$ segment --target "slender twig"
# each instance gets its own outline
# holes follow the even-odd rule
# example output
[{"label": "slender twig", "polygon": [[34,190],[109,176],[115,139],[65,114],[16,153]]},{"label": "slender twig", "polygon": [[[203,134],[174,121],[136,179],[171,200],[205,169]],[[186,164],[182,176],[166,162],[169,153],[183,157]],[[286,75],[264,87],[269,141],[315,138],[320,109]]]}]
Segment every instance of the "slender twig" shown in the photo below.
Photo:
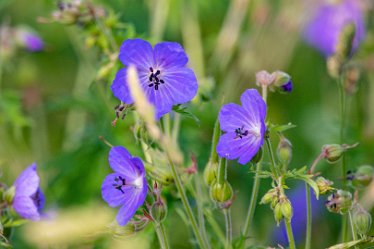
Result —
[{"label": "slender twig", "polygon": [[160,246],[161,249],[169,249],[169,245],[168,240],[165,229],[163,223],[154,223],[154,226],[156,233],[157,234]]},{"label": "slender twig", "polygon": [[291,223],[292,222],[286,219],[284,219],[285,224],[286,228],[287,235],[289,243],[289,248],[292,249],[296,249],[293,233]]},{"label": "slender twig", "polygon": [[311,247],[312,226],[312,214],[311,197],[311,193],[309,185],[305,183],[306,191],[306,195],[307,213],[307,221],[306,232],[305,249],[310,249]]},{"label": "slender twig", "polygon": [[231,244],[232,242],[232,224],[230,208],[226,208],[228,209],[224,209],[223,211],[225,219],[226,229],[226,243],[225,248],[228,249],[232,248]]},{"label": "slender twig", "polygon": [[265,140],[270,157],[272,162],[270,166],[272,172],[275,179],[276,178],[277,180],[278,176],[279,176],[277,171],[275,159],[273,151],[270,140],[270,138],[265,138]]},{"label": "slender twig", "polygon": [[[357,235],[355,227],[353,223],[352,213],[350,210],[348,213],[350,221],[351,230],[352,236],[352,240],[355,241],[357,240]],[[356,246],[353,248],[358,249],[358,247]]]},{"label": "slender twig", "polygon": [[181,181],[180,177],[178,173],[175,165],[171,159],[169,153],[167,153],[168,158],[169,162],[170,168],[172,172],[176,187],[181,197],[182,202],[188,217],[191,223],[194,234],[197,240],[200,247],[201,248],[206,249],[210,247],[206,244],[200,231],[190,205],[188,201],[186,193]]}]

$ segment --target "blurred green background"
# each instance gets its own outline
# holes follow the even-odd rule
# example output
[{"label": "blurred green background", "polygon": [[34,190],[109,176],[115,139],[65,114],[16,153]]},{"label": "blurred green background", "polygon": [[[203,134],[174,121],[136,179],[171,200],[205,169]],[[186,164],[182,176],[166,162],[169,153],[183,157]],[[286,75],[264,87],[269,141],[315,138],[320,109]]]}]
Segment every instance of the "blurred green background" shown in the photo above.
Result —
[{"label": "blurred green background", "polygon": [[[147,230],[135,236],[127,236],[123,239],[114,238],[107,227],[114,219],[116,211],[108,208],[101,198],[100,187],[103,180],[110,170],[107,161],[108,147],[99,140],[99,136],[103,136],[112,144],[125,146],[132,154],[141,155],[141,148],[135,142],[132,130],[133,120],[130,114],[114,128],[111,123],[115,116],[113,108],[118,102],[110,92],[110,80],[94,80],[100,65],[100,56],[95,49],[89,49],[84,46],[84,37],[79,27],[56,23],[44,24],[37,22],[37,17],[48,17],[56,8],[56,1],[0,0],[0,23],[7,22],[10,26],[27,25],[33,28],[45,42],[45,51],[34,53],[20,51],[3,65],[0,93],[0,154],[1,180],[10,185],[21,171],[33,162],[37,162],[42,188],[46,195],[46,209],[52,220],[49,224],[30,223],[16,229],[13,238],[14,248],[159,248],[151,224]],[[213,126],[222,102],[239,102],[239,96],[245,89],[255,87],[255,73],[260,70],[274,71],[279,69],[291,74],[295,90],[289,95],[270,94],[268,103],[270,120],[274,123],[283,124],[290,122],[298,126],[294,129],[287,131],[286,135],[293,145],[293,158],[290,168],[297,168],[310,164],[319,153],[323,144],[339,142],[339,130],[338,95],[336,83],[327,75],[325,57],[302,41],[303,28],[313,12],[316,2],[311,0],[295,1],[265,0],[200,0],[108,0],[94,2],[119,14],[122,22],[133,24],[137,34],[155,41],[163,40],[178,41],[185,47],[190,57],[190,65],[194,68],[201,88],[212,94],[208,102],[194,102],[189,108],[200,120],[200,125],[190,119],[183,119],[180,138],[180,143],[187,160],[191,152],[196,155],[201,173],[208,159]],[[362,72],[357,93],[348,98],[348,143],[361,142],[358,147],[349,152],[348,168],[353,169],[362,164],[374,164],[374,100],[373,9],[367,8],[367,38],[353,60],[360,64]],[[231,161],[228,178],[237,193],[232,212],[233,216],[234,234],[238,235],[248,206],[254,176],[248,173],[248,168]],[[336,243],[340,229],[340,216],[329,213],[323,209],[314,222],[314,237],[323,239],[313,240],[313,248],[322,248]],[[261,205],[256,209],[254,231],[256,239],[265,245],[277,245],[272,235],[275,224],[270,208]],[[189,241],[191,234],[174,209],[169,207],[167,228],[173,248],[191,248]],[[324,162],[317,168],[339,185],[341,180],[339,164],[331,166]],[[363,200],[367,208],[373,208],[374,194],[367,194],[368,198]],[[261,194],[270,187],[270,180],[262,182]],[[223,216],[215,209],[215,213],[223,228]],[[290,182],[289,186],[299,186],[294,182]],[[278,139],[273,139],[275,147]]]}]

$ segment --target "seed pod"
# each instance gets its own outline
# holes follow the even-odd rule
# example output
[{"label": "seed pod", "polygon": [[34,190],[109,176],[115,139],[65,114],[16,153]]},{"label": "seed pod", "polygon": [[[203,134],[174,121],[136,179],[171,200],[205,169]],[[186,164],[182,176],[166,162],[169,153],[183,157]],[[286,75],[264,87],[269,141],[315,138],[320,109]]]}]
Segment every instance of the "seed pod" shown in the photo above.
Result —
[{"label": "seed pod", "polygon": [[283,217],[288,221],[290,221],[293,215],[293,209],[291,204],[289,200],[287,198],[285,199],[284,200],[280,202],[281,210]]},{"label": "seed pod", "polygon": [[270,203],[275,199],[279,200],[278,199],[278,195],[277,190],[273,188],[274,189],[270,189],[262,198],[260,202],[260,204],[268,204]]},{"label": "seed pod", "polygon": [[273,212],[274,212],[274,216],[275,220],[276,221],[278,226],[279,226],[279,224],[283,217],[281,206],[282,205],[278,202],[275,206]]},{"label": "seed pod", "polygon": [[354,205],[352,212],[352,221],[356,229],[357,233],[358,233],[361,235],[365,235],[370,231],[372,219],[370,214],[359,204],[358,203]]},{"label": "seed pod", "polygon": [[322,149],[323,155],[324,153],[324,158],[330,163],[332,164],[338,161],[341,157],[345,149],[342,145],[336,144],[330,144],[328,145],[324,145]]},{"label": "seed pod", "polygon": [[231,186],[228,181],[225,180],[223,184],[219,184],[216,180],[211,186],[210,191],[210,195],[213,201],[215,201],[221,203],[225,202],[231,199],[233,195],[233,191]]}]

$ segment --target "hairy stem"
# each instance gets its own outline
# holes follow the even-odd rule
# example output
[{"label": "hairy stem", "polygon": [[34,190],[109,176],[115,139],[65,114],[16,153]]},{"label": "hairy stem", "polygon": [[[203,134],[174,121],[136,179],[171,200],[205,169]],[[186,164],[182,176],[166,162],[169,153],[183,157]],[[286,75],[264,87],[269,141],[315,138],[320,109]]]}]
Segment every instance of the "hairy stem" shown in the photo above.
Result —
[{"label": "hairy stem", "polygon": [[275,159],[273,151],[270,140],[270,138],[265,138],[265,140],[270,157],[272,162],[270,167],[274,177],[276,180],[279,176],[279,175],[277,171]]},{"label": "hairy stem", "polygon": [[291,223],[292,222],[287,220],[287,219],[283,220],[285,221],[286,230],[289,243],[289,248],[292,249],[296,249],[293,233]]},{"label": "hairy stem", "polygon": [[163,224],[164,223],[154,223],[154,227],[159,241],[160,247],[162,249],[169,249],[169,245],[168,240],[166,233],[165,228]]},{"label": "hairy stem", "polygon": [[231,248],[232,238],[232,224],[230,208],[226,208],[228,209],[224,209],[223,212],[225,217],[226,231],[226,243],[225,247],[226,249],[230,249]]}]

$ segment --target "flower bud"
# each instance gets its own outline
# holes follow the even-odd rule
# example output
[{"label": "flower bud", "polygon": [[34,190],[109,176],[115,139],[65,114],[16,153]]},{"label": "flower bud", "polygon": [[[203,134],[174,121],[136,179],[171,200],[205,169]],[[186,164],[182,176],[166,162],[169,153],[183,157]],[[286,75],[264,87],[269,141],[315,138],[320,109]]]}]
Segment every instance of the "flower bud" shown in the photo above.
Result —
[{"label": "flower bud", "polygon": [[290,221],[293,215],[293,209],[291,204],[289,200],[287,198],[285,199],[284,200],[280,202],[281,211],[284,218],[288,221]]},{"label": "flower bud", "polygon": [[337,192],[329,196],[328,199],[325,204],[328,210],[331,212],[337,213],[344,214],[348,212],[352,205],[352,196],[350,192],[342,190],[337,190]]},{"label": "flower bud", "polygon": [[286,138],[283,136],[282,135],[277,148],[277,155],[279,160],[285,168],[288,166],[292,158],[292,145],[290,141]]},{"label": "flower bud", "polygon": [[361,235],[365,235],[370,231],[372,219],[370,214],[359,204],[355,204],[353,207],[352,214],[352,221],[356,229],[357,233],[358,233]]},{"label": "flower bud", "polygon": [[321,194],[325,194],[329,191],[333,190],[334,188],[330,187],[333,185],[333,182],[329,180],[324,178],[325,177],[318,177],[315,181],[318,187],[320,195]]},{"label": "flower bud", "polygon": [[278,202],[278,193],[276,189],[274,188],[272,189],[270,189],[262,198],[260,202],[260,204],[267,204],[271,203],[274,199],[277,199]]},{"label": "flower bud", "polygon": [[15,187],[13,186],[9,188],[4,192],[4,199],[6,203],[10,204],[14,201],[13,200],[15,193]]},{"label": "flower bud", "polygon": [[216,179],[217,171],[218,167],[218,163],[213,163],[210,161],[209,161],[204,170],[204,179],[205,183],[209,186],[211,186]]},{"label": "flower bud", "polygon": [[373,178],[374,170],[372,166],[368,165],[363,165],[358,168],[358,170],[353,174],[352,179],[352,185],[356,188],[363,188],[368,186],[371,182]]},{"label": "flower bud", "polygon": [[263,70],[256,73],[256,84],[261,87],[267,87],[274,83],[275,78],[275,74],[273,73],[271,74],[264,70]]},{"label": "flower bud", "polygon": [[278,227],[281,220],[282,220],[283,216],[281,208],[281,204],[278,202],[275,206],[273,212],[274,212],[274,216],[275,220],[275,222],[276,220]]},{"label": "flower bud", "polygon": [[344,60],[345,60],[351,55],[352,49],[353,41],[355,34],[356,31],[355,24],[351,22],[344,27],[340,33],[338,42],[336,46],[336,54]]},{"label": "flower bud", "polygon": [[290,75],[289,75],[286,73],[281,71],[277,71],[273,73],[275,76],[274,84],[273,84],[276,89],[277,90],[283,93],[288,93],[292,91],[293,87]]},{"label": "flower bud", "polygon": [[322,149],[323,155],[324,153],[324,157],[330,164],[337,162],[341,157],[345,149],[342,145],[336,144],[331,144],[327,145],[324,145]]},{"label": "flower bud", "polygon": [[167,208],[165,203],[161,200],[159,201],[155,201],[157,202],[153,203],[150,210],[150,214],[153,220],[154,220],[157,222],[163,222],[166,217],[167,213]]},{"label": "flower bud", "polygon": [[233,195],[233,191],[231,186],[228,181],[225,180],[223,184],[219,184],[216,180],[211,186],[210,191],[210,195],[212,199],[213,200],[220,203],[225,202],[231,199]]}]

